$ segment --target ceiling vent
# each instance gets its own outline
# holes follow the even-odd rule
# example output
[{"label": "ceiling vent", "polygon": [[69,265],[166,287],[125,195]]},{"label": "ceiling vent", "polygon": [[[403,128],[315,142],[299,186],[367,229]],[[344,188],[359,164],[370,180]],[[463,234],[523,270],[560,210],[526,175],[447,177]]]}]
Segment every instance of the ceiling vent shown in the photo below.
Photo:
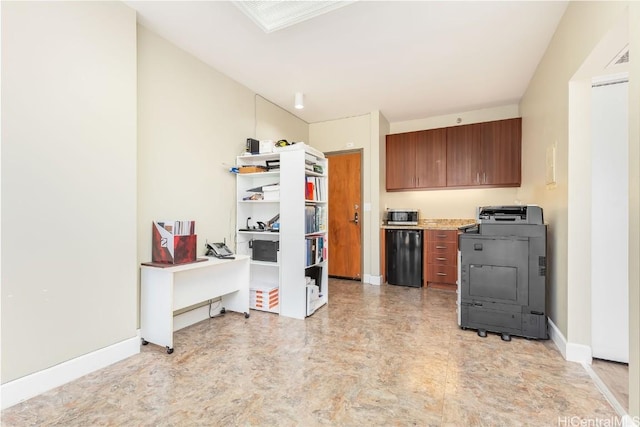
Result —
[{"label": "ceiling vent", "polygon": [[353,3],[355,1],[233,1],[233,4],[250,18],[266,33],[269,33],[304,21]]}]

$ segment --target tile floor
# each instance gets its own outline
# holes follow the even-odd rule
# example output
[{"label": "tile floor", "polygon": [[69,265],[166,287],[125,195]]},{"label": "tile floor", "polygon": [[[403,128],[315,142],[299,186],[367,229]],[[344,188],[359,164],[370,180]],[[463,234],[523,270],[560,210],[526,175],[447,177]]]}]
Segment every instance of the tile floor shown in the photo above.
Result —
[{"label": "tile floor", "polygon": [[436,426],[562,426],[616,419],[616,414],[580,364],[565,362],[551,341],[534,341],[514,337],[511,342],[503,342],[497,334],[480,339],[474,331],[462,331],[456,326],[455,293],[443,290],[363,285],[357,282],[330,280],[330,303],[305,321],[254,311],[248,320],[236,312],[202,322],[175,333],[175,352],[170,356],[160,346],[146,345],[139,354],[1,412],[2,426],[99,426]]}]

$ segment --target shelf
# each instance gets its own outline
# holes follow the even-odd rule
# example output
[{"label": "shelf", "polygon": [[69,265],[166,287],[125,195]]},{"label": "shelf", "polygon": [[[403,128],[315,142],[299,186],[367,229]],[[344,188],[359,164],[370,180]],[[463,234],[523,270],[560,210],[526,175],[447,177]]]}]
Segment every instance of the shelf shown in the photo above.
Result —
[{"label": "shelf", "polygon": [[237,233],[240,234],[251,234],[270,235],[280,235],[279,231],[265,231],[253,230],[255,231],[247,230],[238,230]]},{"label": "shelf", "polygon": [[241,162],[247,160],[256,160],[260,161],[267,160],[275,160],[279,159],[280,155],[279,153],[266,153],[262,154],[258,154],[244,155],[238,157],[238,161]]},{"label": "shelf", "polygon": [[259,261],[251,260],[250,263],[252,265],[256,265],[272,267],[278,267],[280,266],[278,262]]},{"label": "shelf", "polygon": [[[236,206],[236,237],[237,253],[251,255],[252,249],[248,247],[251,240],[266,240],[279,241],[278,262],[250,261],[252,285],[265,281],[279,288],[279,305],[270,310],[283,316],[302,319],[312,314],[318,306],[326,304],[328,297],[328,248],[329,234],[327,230],[329,165],[323,154],[303,143],[270,153],[242,156],[236,159],[237,165],[262,165],[271,160],[278,160],[280,169],[246,174],[237,174],[236,195],[238,202]],[[280,185],[279,200],[241,200],[251,194],[247,189],[276,184]],[[280,231],[276,232],[253,230],[242,230],[250,217],[253,225],[257,219],[265,222],[279,214]],[[305,283],[307,274],[316,276],[321,286],[317,293],[323,295],[314,308],[307,304],[309,288],[299,285]],[[316,164],[322,166],[322,171],[307,170],[307,164]],[[255,256],[260,259],[268,259],[261,256]]]},{"label": "shelf", "polygon": [[324,266],[324,265],[326,261],[322,261],[317,263],[305,266],[305,270],[306,269],[313,267],[320,266],[320,267]]},{"label": "shelf", "polygon": [[251,173],[238,173],[237,176],[240,177],[254,178],[257,177],[275,177],[280,175],[280,170],[274,171],[259,172]]},{"label": "shelf", "polygon": [[322,231],[318,231],[305,234],[305,238],[310,237],[321,237],[326,235],[328,231],[324,230]]}]

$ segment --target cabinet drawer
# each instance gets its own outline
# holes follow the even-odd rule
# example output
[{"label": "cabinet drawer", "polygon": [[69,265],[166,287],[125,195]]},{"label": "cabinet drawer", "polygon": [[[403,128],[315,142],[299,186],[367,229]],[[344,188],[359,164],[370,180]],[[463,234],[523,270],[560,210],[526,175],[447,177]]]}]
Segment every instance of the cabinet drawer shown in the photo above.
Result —
[{"label": "cabinet drawer", "polygon": [[457,251],[457,242],[433,241],[428,241],[428,248],[429,254],[449,254],[454,255]]},{"label": "cabinet drawer", "polygon": [[455,284],[457,280],[457,266],[450,266],[430,264],[428,265],[427,280],[428,282],[443,283],[448,283]]},{"label": "cabinet drawer", "polygon": [[428,241],[433,242],[444,242],[442,241],[451,242],[457,242],[458,230],[427,230],[427,237]]},{"label": "cabinet drawer", "polygon": [[457,266],[457,250],[447,250],[449,251],[436,252],[438,253],[429,252],[427,259],[428,264],[446,265]]}]

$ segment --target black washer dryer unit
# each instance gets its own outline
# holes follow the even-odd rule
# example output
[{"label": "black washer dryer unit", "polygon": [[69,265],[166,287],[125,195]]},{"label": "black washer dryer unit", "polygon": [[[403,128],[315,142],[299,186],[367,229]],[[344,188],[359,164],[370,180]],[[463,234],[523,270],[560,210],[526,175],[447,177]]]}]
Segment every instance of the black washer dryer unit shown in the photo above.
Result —
[{"label": "black washer dryer unit", "polygon": [[546,226],[543,222],[542,209],[538,206],[495,206],[478,208],[479,224],[461,229],[459,237],[459,266],[458,321],[461,328],[476,329],[483,338],[488,331],[502,334],[502,340],[508,341],[512,335],[536,339],[548,339],[548,326],[545,303],[547,282],[546,255]]}]

